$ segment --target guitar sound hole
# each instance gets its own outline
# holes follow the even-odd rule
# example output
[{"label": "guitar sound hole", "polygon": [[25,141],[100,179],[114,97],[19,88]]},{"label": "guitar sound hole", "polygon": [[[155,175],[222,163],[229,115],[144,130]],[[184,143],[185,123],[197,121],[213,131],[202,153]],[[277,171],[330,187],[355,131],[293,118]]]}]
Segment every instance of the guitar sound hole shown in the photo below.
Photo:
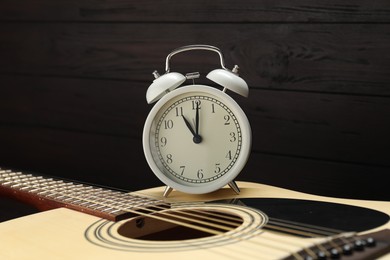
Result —
[{"label": "guitar sound hole", "polygon": [[[118,233],[124,237],[142,240],[157,241],[172,241],[194,239],[209,237],[215,235],[215,233],[208,232],[201,229],[209,229],[217,233],[223,233],[238,227],[244,222],[239,216],[221,212],[206,210],[199,211],[189,210],[184,210],[178,211],[174,210],[170,210],[163,213],[154,215],[159,218],[158,219],[151,217],[138,217],[131,219],[123,224],[118,229]],[[171,222],[176,222],[185,223],[182,225]],[[222,221],[224,228],[220,228],[220,226]],[[165,218],[162,221],[160,218]]]}]

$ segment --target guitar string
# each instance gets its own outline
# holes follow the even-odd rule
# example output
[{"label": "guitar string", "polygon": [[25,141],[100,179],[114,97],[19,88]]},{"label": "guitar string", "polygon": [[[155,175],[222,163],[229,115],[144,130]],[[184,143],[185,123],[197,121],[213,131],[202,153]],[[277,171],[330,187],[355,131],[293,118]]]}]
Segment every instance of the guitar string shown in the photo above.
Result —
[{"label": "guitar string", "polygon": [[[75,184],[71,183],[69,184],[73,184],[73,185]],[[97,203],[95,201],[92,202]],[[99,198],[99,197],[98,196],[98,198]],[[164,209],[165,209],[165,208],[164,207]],[[176,217],[176,216],[175,215],[175,217]]]},{"label": "guitar string", "polygon": [[[270,220],[265,226],[265,228],[270,228],[275,229],[292,234],[307,236],[315,237],[317,235],[325,236],[329,236],[339,234],[344,231],[339,230],[322,227],[311,225],[306,225],[302,223],[296,222],[291,221],[279,220],[275,218],[270,218]],[[190,214],[192,216],[205,218],[209,220],[215,220],[204,216],[200,216],[200,214],[205,215],[212,215],[220,218],[220,217],[232,219],[236,221],[240,221],[240,219],[219,214],[214,214],[210,212],[199,211],[191,209],[180,213],[185,214],[189,214],[190,211],[197,213],[196,215]],[[330,254],[327,251],[320,243],[317,247],[321,250],[325,252],[330,258]],[[334,248],[341,250],[339,246],[331,241],[328,242],[332,243]],[[347,243],[349,242],[341,236],[340,239],[345,240],[344,242]],[[297,226],[298,227],[306,231],[301,231],[297,230]],[[269,223],[273,223],[279,226],[268,224]],[[290,228],[284,228],[281,226],[286,226]],[[152,207],[158,207],[157,205]],[[159,207],[163,210],[164,208]]]},{"label": "guitar string", "polygon": [[[333,231],[335,232],[323,231],[320,227],[316,228],[313,226],[309,227],[305,227],[305,225],[297,222],[296,221],[294,226],[294,224],[286,224],[281,221],[279,222],[274,218],[270,218],[270,221],[265,225],[285,232],[292,233],[299,235],[313,237],[317,235],[321,235],[325,236],[334,235],[343,232],[341,231]],[[201,211],[194,209],[190,209],[185,211],[180,211],[181,214],[205,219],[208,220],[222,223],[230,225],[236,225],[237,228],[241,223],[234,222],[229,222],[222,220],[211,218],[203,215],[212,215],[219,218],[223,218],[226,216],[220,213],[218,214],[214,214],[207,212]],[[154,204],[153,207],[161,210],[167,209]],[[239,217],[237,220],[241,220]],[[301,230],[296,229],[300,228]],[[189,213],[194,212],[196,213]]]},{"label": "guitar string", "polygon": [[[204,216],[200,216],[199,214],[205,212],[194,211],[196,210],[190,210],[193,212],[198,213],[195,215],[196,214],[192,214],[186,211],[185,212],[181,212],[182,214],[187,215],[194,217],[199,217],[203,218],[207,220],[216,220],[214,219],[207,218]],[[219,220],[215,222],[219,222],[230,225],[235,225],[235,223],[227,222],[220,220]],[[229,230],[229,228],[217,225],[214,225],[214,227],[225,230]],[[297,231],[296,235],[305,235],[310,236],[310,233],[304,233]],[[167,208],[160,207],[157,205],[153,205],[153,207],[162,210],[166,209]],[[214,214],[214,216],[225,217],[226,217],[226,215],[218,214]],[[148,208],[138,208],[141,209],[147,210],[150,212],[154,212]],[[198,223],[207,225],[209,224],[201,221],[198,221]],[[286,231],[291,233],[292,231],[292,229],[284,229],[285,232]],[[95,201],[91,201],[91,203],[100,203],[96,201]],[[322,233],[318,232],[317,234],[320,235],[325,235]],[[172,216],[172,214],[168,214],[168,213],[165,215]],[[308,231],[314,232],[315,230],[313,229],[311,230]],[[99,199],[102,197],[95,197]],[[279,230],[283,230],[283,229],[279,228]],[[329,233],[327,234],[325,234],[326,235],[330,235]],[[184,220],[188,220],[190,219],[186,219]]]},{"label": "guitar string", "polygon": [[[91,203],[96,203],[96,201],[94,200],[92,200]],[[34,185],[36,186],[32,186],[31,188],[35,188],[38,186]],[[73,183],[67,183],[73,185],[75,184]],[[31,177],[34,179],[36,179],[36,177]],[[138,214],[141,212],[136,211],[137,214],[138,212]],[[167,215],[171,216],[173,215],[169,214]],[[177,217],[176,214],[174,217],[178,218]],[[203,221],[201,224],[205,224]],[[85,200],[85,198],[81,198],[84,200]],[[229,228],[225,229],[228,230],[229,230]],[[51,191],[54,189],[49,190]],[[60,183],[63,184],[63,182]],[[98,203],[102,204],[99,202],[98,202]],[[152,213],[154,212],[152,211],[151,211]],[[219,228],[221,227],[219,226],[218,226]],[[97,197],[100,198],[102,197]],[[167,208],[162,208],[165,209]],[[149,208],[148,210],[150,211]],[[55,180],[54,182],[56,182]],[[40,188],[42,188],[41,186]],[[62,189],[61,191],[63,191]],[[68,193],[67,195],[69,195]],[[193,219],[192,220],[193,222]]]},{"label": "guitar string", "polygon": [[[223,230],[231,230],[231,228],[220,226],[222,225],[210,225]],[[205,229],[201,227],[200,228],[209,233],[216,234],[220,234],[220,232],[215,232],[207,228]],[[153,213],[160,213],[161,215],[161,212],[156,212],[147,208],[140,208],[146,210],[147,210]],[[203,225],[206,224],[206,225],[210,224],[202,221],[195,220],[197,221],[194,222],[197,222]],[[163,213],[171,217],[179,218],[175,215],[169,214]],[[96,204],[101,204],[100,202],[96,202],[95,200],[91,200],[90,202]],[[130,212],[137,214],[140,214],[140,212],[131,210]],[[35,184],[35,186],[31,186],[31,188],[43,188],[39,186],[41,185],[36,186]],[[180,218],[189,221],[194,221],[194,219],[182,218]],[[291,229],[282,229],[282,230],[291,232]],[[85,198],[81,198],[77,197],[74,199],[80,199],[85,200]],[[167,221],[165,220],[167,219],[163,218],[159,220]],[[191,224],[188,228],[194,228]],[[129,208],[125,208],[126,211],[129,211]],[[103,205],[106,206],[111,206],[111,204],[107,205]],[[71,182],[67,184],[71,184],[75,184]],[[179,224],[179,222],[177,222],[173,224]],[[35,179],[36,177],[31,176],[31,177]],[[54,189],[52,189],[48,191],[52,191]],[[147,214],[148,217],[151,214]],[[30,176],[26,176],[27,178],[30,177]],[[58,192],[56,193],[63,194],[59,192]],[[159,208],[162,209],[167,209],[165,208]],[[168,221],[172,221],[171,219]],[[66,195],[69,196],[69,194]],[[187,212],[184,213],[187,214]],[[225,217],[225,215],[222,216]],[[196,227],[199,228],[199,226]],[[61,184],[63,183],[62,181]],[[97,197],[100,198],[102,197]]]},{"label": "guitar string", "polygon": [[[289,222],[291,223],[295,223],[295,225],[289,224],[290,228],[282,228],[281,225],[287,225],[281,221],[279,224],[276,220],[272,218],[272,222],[279,225],[278,229],[286,233],[287,232],[291,234],[301,235],[306,236],[310,236],[314,237],[315,235],[328,236],[338,234],[343,231],[332,229],[334,230],[328,229],[330,231],[325,232],[320,229],[326,229],[324,228],[312,226],[304,228],[304,224],[296,222]],[[193,209],[184,211],[180,211],[181,214],[188,215],[199,218],[199,217],[207,220],[220,222],[223,223],[227,223],[222,220],[217,220],[201,215],[211,215],[215,216],[219,218],[228,218],[237,221],[237,220],[241,223],[233,223],[237,224],[236,228],[242,223],[241,218],[236,218],[228,216],[224,214],[218,213],[220,214],[214,214],[208,211],[206,212]],[[300,231],[293,227],[299,227],[310,232],[311,233]],[[154,208],[158,208],[161,210],[166,210],[166,208],[160,207],[157,205],[153,205]],[[315,257],[314,253],[310,250],[306,250],[308,254]],[[326,249],[320,245],[317,247],[321,250],[326,251]],[[268,224],[264,227],[275,227],[275,225],[270,225]],[[192,214],[189,212],[194,212],[197,214]],[[335,243],[333,247],[338,247]],[[149,209],[145,209],[153,212],[155,212]],[[184,205],[188,205],[188,203],[184,203]],[[330,256],[330,254],[326,252],[327,255]],[[174,217],[178,217],[175,214]],[[187,218],[183,219],[187,221]],[[229,222],[228,224],[234,224]],[[193,220],[192,218],[188,220]],[[230,228],[225,229],[229,230]],[[302,248],[302,245],[299,247]]]},{"label": "guitar string", "polygon": [[[306,231],[300,231],[295,228],[290,224],[290,228],[285,228],[281,226],[271,225],[267,223],[264,227],[265,228],[270,228],[274,230],[278,230],[287,233],[298,235],[314,237],[317,235],[326,236],[334,235],[341,232],[321,232],[320,233],[318,229],[309,229],[309,233]],[[208,212],[193,210],[192,208],[191,210],[187,210],[192,211],[198,213],[195,217],[201,217],[205,218],[209,220],[216,220],[203,216],[198,215],[201,214],[208,214]],[[306,249],[301,243],[300,248],[304,249],[307,253],[313,257],[315,257],[315,255],[313,251],[309,249]],[[316,246],[321,250],[326,252],[327,256],[331,256],[330,255],[325,248],[320,245],[313,244]],[[275,223],[279,225],[284,223],[282,222],[278,223],[275,221],[271,221]],[[335,244],[333,246],[340,250],[339,246]],[[217,217],[221,217],[221,214],[216,214]],[[313,230],[317,232],[318,233],[313,233]],[[187,211],[186,212],[179,212],[182,213],[188,213]],[[277,242],[281,242],[280,238]],[[189,215],[194,216],[194,213]],[[300,226],[303,227],[302,223]],[[235,227],[239,227],[239,225]],[[308,228],[303,228],[306,229]]]},{"label": "guitar string", "polygon": [[[302,223],[288,221],[291,223],[296,223],[295,225],[282,223],[284,222],[283,221],[277,222],[276,219],[272,218],[273,220],[269,221],[264,227],[265,228],[270,228],[274,230],[279,230],[286,233],[287,232],[291,234],[306,236],[315,237],[316,235],[327,236],[338,234],[342,232],[338,230],[332,229],[328,229],[329,231],[323,231],[319,229],[308,228],[303,227]],[[330,258],[330,255],[324,247],[319,244],[316,246],[321,250],[325,252]],[[199,214],[208,214],[208,212],[203,212],[194,210],[190,210],[188,211],[193,211]],[[341,250],[341,249],[337,244],[333,243],[333,247],[339,249],[337,250]],[[307,231],[300,231],[295,228],[299,226],[305,230]],[[284,228],[279,225],[286,225],[290,228]],[[221,214],[216,214],[217,218],[221,216]],[[272,223],[278,224],[276,225],[267,224],[271,222]],[[317,231],[314,234],[313,231]],[[313,253],[311,252],[313,251],[309,252],[307,253]],[[194,215],[197,216],[199,215]],[[215,219],[210,219],[213,220]],[[314,227],[316,226],[311,226]],[[327,228],[322,228],[325,229]],[[332,231],[331,233],[330,230]]]},{"label": "guitar string", "polygon": [[[180,213],[191,216],[195,217],[199,217],[208,220],[215,220],[204,216],[199,215],[199,214],[203,214],[212,215],[219,218],[218,222],[223,223],[229,225],[234,225],[238,223],[234,223],[226,221],[221,220],[221,218],[228,218],[235,221],[240,221],[241,223],[241,218],[235,218],[230,215],[223,214],[219,214],[208,212],[204,212],[193,210],[188,210]],[[290,226],[291,228],[296,227],[302,227],[306,230],[310,232],[315,232],[317,231],[316,235],[330,235],[339,233],[343,232],[341,230],[327,229],[334,233],[325,233],[321,232],[321,229],[326,229],[322,227],[306,225],[306,226],[311,228],[305,228],[303,223],[293,222],[290,221],[291,225]],[[279,223],[274,220],[278,220],[275,218],[270,218],[270,219],[269,223],[273,223],[280,226],[285,225],[282,221],[283,220],[279,220],[278,219]],[[153,207],[162,210],[167,209],[164,207],[160,207],[157,205],[153,205]],[[173,205],[164,202],[165,205],[168,206]],[[198,213],[196,214],[192,214],[187,211]],[[191,205],[189,204],[181,204],[181,206],[186,205]],[[97,197],[98,199],[103,198],[101,197]],[[157,201],[161,202],[163,201],[158,200]],[[96,203],[96,200],[92,202]],[[69,182],[71,183],[69,184],[75,184],[73,183]],[[284,220],[284,222],[288,222],[286,221]],[[290,229],[289,232],[291,231]]]},{"label": "guitar string", "polygon": [[[188,225],[187,223],[180,222],[165,218],[162,218],[152,214],[147,214],[137,211],[126,209],[126,211],[134,213],[140,215],[152,217],[159,220],[171,222],[171,223],[184,226],[195,229],[200,230],[207,233],[217,235],[225,235],[223,234],[225,233],[216,231],[209,229],[200,228],[199,226]],[[37,189],[42,190],[42,188],[45,190],[56,193],[61,195],[60,191],[64,191],[63,190],[57,191],[56,189],[50,188],[50,190],[48,190],[46,186],[40,187],[46,183],[38,183],[38,185],[36,184],[32,186],[25,186],[23,187],[26,192],[29,188]],[[20,180],[25,181],[25,179],[18,179],[20,178],[6,182],[7,185],[12,183],[17,184],[15,185],[20,184]],[[293,255],[296,253],[292,253],[288,251],[283,248],[278,248],[277,249],[275,245],[272,246],[277,250],[282,251],[289,254],[289,255]],[[35,180],[38,178],[31,175],[27,176],[23,176],[28,179],[29,179],[29,181]],[[60,181],[53,181],[56,183],[60,182],[60,185],[64,183]],[[94,200],[90,200],[91,204],[96,202]],[[296,259],[302,259],[301,257],[297,256],[296,255]],[[237,240],[239,240],[235,237],[230,237]],[[88,200],[85,198],[80,198],[83,200]],[[28,183],[24,182],[24,184],[31,185]],[[73,198],[77,199],[80,197],[75,197]],[[74,183],[70,183],[68,184],[72,184]],[[54,187],[57,186],[56,184]],[[268,247],[270,246],[269,244]]]},{"label": "guitar string", "polygon": [[[287,226],[289,222],[290,228],[301,228],[309,232],[314,233],[314,235],[324,235],[326,236],[339,234],[345,232],[342,230],[340,230],[322,227],[320,226],[310,225],[303,223],[285,220],[274,218],[269,218],[268,223],[272,223],[276,225],[283,226]],[[210,212],[199,212],[195,210],[188,210],[197,213],[211,215],[218,217],[226,218],[232,220],[237,221],[241,221],[241,218],[234,217],[222,215],[220,213],[214,214]],[[166,205],[192,205],[187,202],[182,203],[180,202],[174,202],[176,203],[170,202],[172,203]],[[160,199],[149,195],[143,194],[140,192],[135,192],[145,197],[151,197],[154,199],[158,200]],[[303,235],[310,236],[310,233],[303,234],[298,232],[297,235]],[[186,214],[194,216],[198,216],[186,212],[183,214]],[[288,232],[291,233],[292,229],[289,229]],[[236,204],[227,204],[230,205],[234,205]],[[160,209],[164,209],[161,206]],[[158,207],[157,205],[153,207]],[[246,207],[248,206],[242,205]]]},{"label": "guitar string", "polygon": [[273,227],[277,226],[278,227],[284,227],[299,231],[301,230],[306,232],[301,234],[312,237],[313,237],[317,235],[321,235],[326,236],[339,234],[344,232],[345,231],[334,229],[317,226],[290,221],[288,222],[283,221],[285,220],[280,220],[276,218],[270,218],[270,220],[267,224],[268,226],[268,224]]},{"label": "guitar string", "polygon": [[[337,229],[318,226],[308,224],[304,224],[297,222],[292,221],[273,218],[271,219],[276,220],[279,222],[278,225],[284,225],[292,227],[296,227],[299,226],[305,229],[309,228],[308,231],[315,229],[324,233],[321,233],[325,236],[330,236],[340,234],[346,234],[348,233],[345,231]],[[345,244],[352,243],[347,238],[343,236],[339,236],[339,239],[343,242],[341,243]],[[334,243],[332,239],[329,243],[331,243],[333,247],[340,251],[342,251],[342,250],[339,245],[335,243]],[[349,235],[350,238],[353,234],[353,236],[356,237],[357,233],[355,232],[351,232],[350,230]],[[358,238],[354,238],[352,242],[355,242]],[[274,222],[271,220],[270,223]],[[324,249],[321,250],[324,251]]]},{"label": "guitar string", "polygon": [[[66,184],[70,184],[74,186],[78,186],[73,183],[68,183]],[[96,203],[96,201],[94,200],[92,200],[91,203]],[[31,188],[37,187],[36,184],[35,186],[31,186]],[[31,177],[34,179],[36,179],[36,177]],[[63,181],[60,186],[64,184]],[[81,198],[84,199],[85,201],[85,198]],[[53,182],[56,183],[56,181]],[[49,190],[52,191],[52,190],[53,189]],[[93,190],[96,191],[96,189]],[[102,197],[97,197],[100,198]],[[62,189],[61,191],[63,191]],[[138,211],[137,213],[139,213]]]},{"label": "guitar string", "polygon": [[[180,221],[170,220],[170,222],[174,224],[186,226],[194,229],[199,228],[198,230],[216,235],[219,235],[223,233],[210,229],[195,226],[190,224],[178,222]],[[46,187],[40,187],[41,183],[36,186],[24,186],[22,191],[27,191],[29,187],[30,188],[36,189],[37,188],[44,191],[52,192],[51,196],[57,194],[63,197],[63,193],[54,189],[49,189]],[[104,204],[100,202],[96,202],[95,200],[88,199],[84,197],[72,196],[71,194],[67,194],[68,197],[72,197],[72,198],[81,200],[95,204],[103,205],[108,207],[112,205],[109,204],[105,205]],[[121,210],[143,216],[149,216],[152,214],[148,214],[135,210],[131,210],[127,208],[126,209],[121,207],[113,207],[113,209],[116,209]],[[5,183],[7,184],[6,185],[10,184],[9,182],[13,182],[16,185],[20,184],[18,180],[8,180],[10,181]],[[162,217],[161,217],[154,215],[153,217],[159,220],[165,221],[163,220],[166,220]],[[42,196],[44,197],[48,197],[48,199],[51,199],[56,200],[56,197],[50,198],[50,196]],[[13,188],[16,186],[12,185],[10,186]],[[158,212],[153,212],[156,213]]]},{"label": "guitar string", "polygon": [[[300,235],[308,237],[325,236],[335,236],[339,234],[344,234],[348,233],[342,230],[312,225],[306,224],[304,223],[291,221],[274,218],[269,218],[267,223],[263,228],[269,229],[278,230],[282,232],[291,234]],[[349,232],[349,237],[352,233],[354,236],[352,241],[348,240],[350,237],[347,238],[343,236],[338,237],[342,242],[342,244],[347,244],[352,243],[359,239],[356,235],[356,232]],[[324,252],[329,257],[331,257],[330,253],[320,244],[314,244],[318,249]],[[330,240],[329,242],[333,247],[341,252],[342,250],[339,245]],[[212,213],[190,210],[200,214],[212,214]],[[152,196],[143,194],[146,197],[154,197]],[[221,213],[214,216],[221,217]],[[230,217],[222,215],[225,219]],[[141,192],[137,192],[137,194],[142,194]],[[232,219],[236,220],[238,219],[233,217]],[[289,228],[282,228],[287,227]]]},{"label": "guitar string", "polygon": [[[25,188],[32,188],[37,189],[37,187],[39,187],[38,190],[42,190],[42,188],[47,188],[47,186],[41,186],[45,184],[46,183],[38,183],[38,185],[34,185],[30,186],[32,184],[27,182],[27,186],[22,187]],[[54,193],[61,194],[63,194],[59,192],[64,191],[60,187],[60,191],[57,191],[57,188],[55,189],[54,190],[51,186],[50,191],[51,192],[53,193],[53,189],[54,191]],[[24,179],[14,179],[16,180],[12,180],[11,183],[15,183],[18,185],[21,180],[24,181]],[[36,180],[36,177],[25,176],[30,181],[32,180],[30,179]],[[91,203],[96,203],[95,200],[91,200],[90,199]],[[166,221],[167,221],[166,217],[161,220]],[[178,222],[172,222],[181,225],[180,224],[182,223]],[[140,212],[136,211],[133,212],[140,214]],[[150,214],[146,214],[146,216],[150,216]],[[208,230],[204,230],[205,232],[210,231]],[[86,198],[81,198],[84,200],[86,200]],[[54,181],[54,183],[59,183],[55,181]],[[72,184],[74,183],[70,183],[68,184]],[[80,197],[76,197],[74,198],[78,198]],[[212,232],[212,233],[216,234],[213,232]],[[299,259],[299,257],[296,258]],[[26,182],[24,182],[25,183],[26,185]],[[62,182],[61,185],[63,184]],[[57,186],[56,184],[55,186]],[[143,215],[142,213],[141,215]],[[171,222],[173,221],[169,221]],[[280,248],[279,249],[280,251]]]},{"label": "guitar string", "polygon": [[[49,189],[41,183],[40,184],[27,187],[27,188],[40,189],[41,192],[43,187],[45,191],[51,192],[55,191],[54,192],[60,195],[59,197],[55,197],[52,199],[57,199],[62,196],[68,196],[68,197],[72,194],[68,194],[64,195],[61,193],[62,189],[58,191],[58,190],[51,188]],[[90,195],[88,201],[87,198],[83,197],[77,197],[73,196],[72,198],[81,200],[95,204],[98,204],[107,207],[112,207],[112,203],[105,205],[101,203],[101,201],[96,200],[92,200],[90,199],[94,197],[100,199],[103,197],[95,196],[96,194],[91,197]],[[138,214],[142,213],[140,212],[135,210],[131,211],[128,210],[130,209],[123,206],[121,207],[113,207],[116,209],[121,210],[125,210],[132,213]],[[140,207],[142,208],[138,208],[138,210],[144,210],[148,211],[152,213],[159,213],[148,208],[144,208]],[[16,185],[20,184],[20,180],[13,180],[14,184],[13,187]],[[229,230],[228,228],[221,226],[217,226],[221,229]],[[230,222],[225,223],[227,224],[234,225],[234,223]],[[163,210],[168,208],[165,208],[159,207],[159,209]],[[204,222],[200,222],[203,224],[208,225],[208,223]],[[167,214],[170,216],[177,217],[171,214]],[[113,202],[117,202],[111,199],[110,201]],[[72,184],[74,183],[70,183],[68,184]],[[190,220],[192,219],[188,219],[186,220]],[[107,198],[106,201],[107,203]]]},{"label": "guitar string", "polygon": [[[306,224],[303,225],[300,223],[292,221],[284,220],[273,218],[273,219],[279,221],[278,225],[283,225],[288,226],[293,228],[299,226],[304,229],[310,228],[308,230],[309,232],[314,228],[319,231],[321,231],[321,234],[325,236],[330,236],[344,233],[346,232],[341,230],[330,228],[317,226]],[[342,242],[343,244],[347,244],[351,242],[343,236],[339,236],[339,239],[343,241]],[[334,248],[340,251],[342,251],[342,250],[339,245],[338,245],[331,240],[330,242]],[[320,245],[318,245],[322,250],[328,252]],[[356,235],[356,232],[350,232],[350,234]],[[268,223],[273,223],[274,221],[272,220]],[[329,253],[328,256],[330,256]]]},{"label": "guitar string", "polygon": [[[182,214],[189,215],[194,217],[198,217],[205,218],[204,216],[200,216],[195,214],[191,214],[187,212],[181,212]],[[219,222],[233,226],[237,224],[239,223],[234,223],[226,221],[219,220]],[[157,205],[152,206],[161,210],[167,209],[162,207],[158,207],[158,205]],[[213,215],[215,216],[219,216],[220,218],[223,217],[227,217],[226,215],[216,214]],[[37,188],[35,187],[42,188],[43,186],[41,183],[39,186],[35,186],[31,188]],[[151,212],[154,212],[149,209],[151,208],[145,208],[145,210],[147,210]],[[101,196],[94,196],[99,199],[102,198]],[[214,219],[206,218],[206,220],[212,220]],[[19,179],[18,184],[20,184],[21,180],[20,181]],[[96,203],[97,201],[95,200],[92,202]],[[204,215],[204,212],[197,212],[199,213],[203,213]],[[112,204],[113,203],[110,203],[110,207]],[[25,181],[24,183],[26,183]],[[96,195],[96,191],[95,194]],[[62,194],[61,192],[60,194]],[[69,195],[68,193],[67,195]],[[159,204],[161,204],[160,202]],[[15,185],[14,186],[15,188]],[[99,201],[98,202],[99,204]]]},{"label": "guitar string", "polygon": [[[38,183],[38,185],[34,185],[32,186],[28,183],[24,182],[25,186],[24,187],[32,188],[34,189],[38,187],[42,190],[49,190],[47,189],[48,187],[44,184],[46,183]],[[12,184],[21,184],[19,183],[21,179],[14,179],[10,181],[7,177],[5,184],[13,186]],[[213,232],[213,230],[203,230],[203,232],[214,234],[214,235],[223,234],[223,232]],[[61,194],[61,192],[50,188],[49,192],[53,192],[50,194]],[[137,215],[149,216],[150,218],[150,214],[144,214],[140,212],[134,211],[133,212],[139,214]],[[159,218],[156,216],[152,216],[153,218],[162,220],[163,221],[167,221],[167,219],[165,218]],[[168,221],[170,222],[179,225],[183,225],[183,223],[175,221]],[[189,225],[188,228],[200,229],[195,226],[196,227],[193,227]],[[27,177],[30,182],[32,178]],[[88,201],[95,202],[95,200],[94,200],[90,200]],[[82,198],[80,199],[87,200],[86,198]],[[77,196],[73,198],[81,198]],[[47,199],[55,199],[50,197]],[[36,178],[32,177],[33,181]],[[29,189],[25,189],[26,192]]]},{"label": "guitar string", "polygon": [[[272,227],[276,227],[276,224],[279,228],[277,229],[291,233],[297,232],[295,234],[299,235],[303,235],[313,237],[316,235],[327,236],[331,235],[335,235],[344,232],[339,230],[321,227],[320,226],[308,225],[302,223],[290,221],[286,221],[280,220],[276,218],[270,218],[266,226],[271,226],[273,223]],[[184,215],[195,217],[199,217],[204,219],[213,221],[214,219],[202,215],[209,215],[220,218],[228,218],[237,222],[231,223],[233,222],[227,222],[223,220],[217,220],[218,222],[223,223],[230,225],[236,225],[234,224],[241,225],[236,221],[241,222],[242,219],[237,217],[231,217],[231,215],[227,215],[219,213],[214,213],[207,211],[207,212],[194,209],[190,209],[180,213]],[[167,208],[159,207],[157,204],[152,207],[163,210]],[[299,228],[308,232],[303,232],[297,229]],[[289,227],[289,228],[283,229],[282,226]],[[187,203],[182,204],[185,205],[192,205]]]}]

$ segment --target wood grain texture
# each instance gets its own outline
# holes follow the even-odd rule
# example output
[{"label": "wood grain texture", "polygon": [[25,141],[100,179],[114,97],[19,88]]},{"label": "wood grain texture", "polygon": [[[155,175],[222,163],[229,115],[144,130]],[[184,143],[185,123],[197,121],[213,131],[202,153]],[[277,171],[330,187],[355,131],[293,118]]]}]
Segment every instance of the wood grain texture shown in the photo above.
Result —
[{"label": "wood grain texture", "polygon": [[[390,103],[387,97],[375,97],[297,92],[262,90],[252,89],[248,99],[236,97],[248,116],[252,126],[253,136],[253,151],[275,154],[288,155],[344,162],[390,166],[390,156],[386,151],[390,144],[389,139],[382,139],[390,130],[390,126],[385,119],[390,113]],[[33,131],[44,130],[73,132],[88,135],[95,135],[137,140],[141,140],[144,121],[151,107],[146,104],[144,97],[148,83],[133,83],[130,87],[129,82],[35,77],[20,77],[1,77],[5,85],[0,91],[0,95],[2,126],[19,129],[28,128]],[[137,149],[141,153],[141,144]],[[143,97],[134,99],[130,97]]]},{"label": "wood grain texture", "polygon": [[278,0],[256,1],[257,0],[237,1],[225,0],[209,1],[201,0],[179,1],[175,0],[161,1],[146,0],[142,1],[124,0],[119,1],[105,0],[59,0],[54,3],[49,0],[21,1],[3,0],[0,14],[1,20],[16,21],[100,21],[108,22],[112,21],[129,22],[229,22],[311,22],[390,22],[390,5],[388,1],[366,1],[362,0],[354,1],[345,0],[334,2],[330,2],[303,0],[286,1]]},{"label": "wood grain texture", "polygon": [[[390,34],[385,32],[390,30],[390,25],[350,25],[333,25],[269,24],[260,26],[252,24],[238,25],[230,25],[227,31],[224,24],[173,24],[167,25],[131,24],[23,24],[0,24],[0,32],[4,40],[0,47],[0,74],[36,75],[104,79],[114,79],[150,82],[152,78],[151,72],[156,69],[163,73],[166,55],[176,47],[194,43],[204,43],[219,46],[225,55],[226,62],[230,68],[237,63],[241,68],[241,75],[252,88],[262,88],[373,95],[390,96],[388,85],[390,78],[388,71],[390,64],[390,54],[387,50],[390,45]],[[205,52],[195,52],[175,57],[171,62],[173,69],[185,73],[199,70],[204,73],[219,66],[218,57]]]}]

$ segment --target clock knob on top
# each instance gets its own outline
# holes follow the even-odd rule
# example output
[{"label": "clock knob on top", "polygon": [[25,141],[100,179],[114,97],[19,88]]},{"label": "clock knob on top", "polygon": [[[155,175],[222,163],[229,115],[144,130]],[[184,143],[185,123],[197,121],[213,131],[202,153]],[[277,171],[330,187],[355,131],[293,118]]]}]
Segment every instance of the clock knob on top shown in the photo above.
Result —
[{"label": "clock knob on top", "polygon": [[210,72],[206,77],[212,81],[224,87],[225,88],[245,97],[248,97],[249,89],[247,84],[242,78],[238,76],[238,67],[237,65],[232,69],[234,70],[230,71],[226,69],[216,69]]},{"label": "clock knob on top", "polygon": [[187,45],[174,50],[166,57],[166,72],[161,77],[157,71],[153,72],[155,79],[148,89],[146,96],[147,101],[149,104],[159,100],[162,96],[180,86],[188,77],[176,72],[170,72],[170,59],[175,55],[182,52],[193,50],[206,50],[215,52],[219,55],[220,59],[221,68],[211,71],[206,77],[210,80],[224,87],[224,93],[226,89],[248,98],[249,89],[247,84],[238,74],[238,67],[236,64],[231,71],[225,67],[225,64],[223,56],[220,50],[214,46],[206,45]]}]

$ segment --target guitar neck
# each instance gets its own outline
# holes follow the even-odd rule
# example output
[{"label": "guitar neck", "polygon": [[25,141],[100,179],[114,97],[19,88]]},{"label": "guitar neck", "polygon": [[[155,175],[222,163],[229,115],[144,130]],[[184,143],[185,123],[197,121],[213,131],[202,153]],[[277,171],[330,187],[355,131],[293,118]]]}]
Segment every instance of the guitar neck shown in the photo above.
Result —
[{"label": "guitar neck", "polygon": [[47,210],[61,207],[65,207],[113,221],[118,221],[132,216],[136,214],[138,209],[164,203],[160,201],[144,197],[137,196],[126,193],[72,182],[28,174],[6,170],[0,168],[0,193],[7,196],[35,206],[39,210]]}]

